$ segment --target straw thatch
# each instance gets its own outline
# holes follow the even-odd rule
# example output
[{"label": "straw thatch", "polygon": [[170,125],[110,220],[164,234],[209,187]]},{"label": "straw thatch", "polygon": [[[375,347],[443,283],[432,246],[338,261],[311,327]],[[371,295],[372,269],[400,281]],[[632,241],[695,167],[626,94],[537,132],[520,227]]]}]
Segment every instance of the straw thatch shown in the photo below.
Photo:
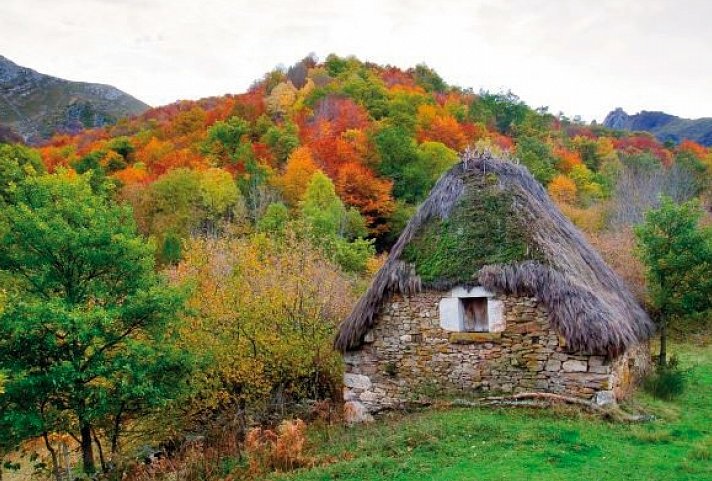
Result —
[{"label": "straw thatch", "polygon": [[334,346],[341,351],[355,350],[360,346],[364,336],[376,321],[381,304],[393,293],[411,294],[426,288],[445,290],[453,286],[446,279],[423,283],[415,271],[415,267],[402,258],[403,250],[428,223],[447,218],[457,202],[469,188],[478,185],[477,177],[496,175],[499,188],[512,194],[513,211],[524,219],[531,247],[541,254],[541,260],[527,260],[499,265],[486,265],[480,269],[471,284],[480,285],[494,292],[536,297],[548,308],[552,325],[565,339],[569,347],[578,351],[615,355],[651,336],[655,327],[622,280],[611,270],[578,230],[552,203],[544,189],[524,167],[492,157],[489,153],[466,152],[459,163],[442,176],[403,232],[368,290],[361,298],[348,318],[340,325]]}]

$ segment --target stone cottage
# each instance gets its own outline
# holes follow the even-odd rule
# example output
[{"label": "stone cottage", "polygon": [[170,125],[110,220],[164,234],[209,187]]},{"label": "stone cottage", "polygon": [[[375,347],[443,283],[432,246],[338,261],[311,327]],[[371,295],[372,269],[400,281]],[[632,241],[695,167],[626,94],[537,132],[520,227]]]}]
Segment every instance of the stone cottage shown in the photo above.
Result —
[{"label": "stone cottage", "polygon": [[345,400],[349,409],[367,415],[378,410],[427,402],[438,396],[541,392],[559,393],[607,404],[625,396],[649,365],[648,340],[655,328],[624,282],[610,269],[572,223],[556,208],[543,188],[524,167],[481,153],[468,152],[437,184],[403,232],[371,286],[339,328],[334,346],[345,354]]}]

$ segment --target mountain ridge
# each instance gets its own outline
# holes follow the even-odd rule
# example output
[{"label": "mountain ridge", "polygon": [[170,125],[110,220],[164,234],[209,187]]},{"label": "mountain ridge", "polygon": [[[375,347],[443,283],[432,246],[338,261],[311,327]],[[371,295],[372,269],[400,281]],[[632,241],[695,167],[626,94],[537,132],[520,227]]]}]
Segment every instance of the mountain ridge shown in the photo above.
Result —
[{"label": "mountain ridge", "polygon": [[32,69],[18,65],[0,54],[0,126],[12,132],[29,144],[39,144],[57,133],[76,133],[85,128],[99,127],[115,123],[119,118],[144,113],[150,106],[113,86],[103,84],[71,81],[38,72]]},{"label": "mountain ridge", "polygon": [[644,110],[632,115],[625,112],[622,108],[618,107],[610,112],[602,122],[605,127],[618,130],[637,131],[649,132],[662,142],[671,141],[677,144],[686,139],[691,140],[705,146],[712,146],[712,118],[708,117],[696,119],[686,119],[660,111],[648,111]]}]

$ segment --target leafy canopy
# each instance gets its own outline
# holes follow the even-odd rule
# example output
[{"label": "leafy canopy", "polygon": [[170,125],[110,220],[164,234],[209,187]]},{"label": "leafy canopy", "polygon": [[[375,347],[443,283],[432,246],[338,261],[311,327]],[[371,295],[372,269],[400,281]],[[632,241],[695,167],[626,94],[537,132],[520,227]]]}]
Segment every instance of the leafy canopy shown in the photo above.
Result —
[{"label": "leafy canopy", "polygon": [[139,236],[129,208],[113,204],[92,192],[88,177],[74,174],[59,174],[27,178],[14,192],[11,201],[0,213],[0,278],[7,291],[7,301],[0,315],[0,370],[6,373],[5,393],[0,399],[0,428],[5,444],[12,445],[47,432],[81,433],[85,447],[85,471],[93,471],[92,447],[85,438],[96,425],[121,425],[121,416],[144,411],[178,395],[188,366],[188,358],[174,347],[169,326],[181,308],[184,296],[154,272],[154,248]]},{"label": "leafy canopy", "polygon": [[668,197],[662,199],[660,208],[647,212],[645,223],[635,229],[641,257],[646,267],[649,286],[650,301],[654,310],[666,319],[688,315],[712,309],[712,232],[699,227],[699,223],[702,213],[697,203],[693,201],[677,205]]}]

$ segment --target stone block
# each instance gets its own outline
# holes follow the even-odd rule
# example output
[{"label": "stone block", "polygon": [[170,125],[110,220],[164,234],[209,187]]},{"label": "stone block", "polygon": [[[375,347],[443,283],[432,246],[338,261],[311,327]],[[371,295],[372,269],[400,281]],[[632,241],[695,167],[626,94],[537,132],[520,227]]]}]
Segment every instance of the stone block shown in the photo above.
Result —
[{"label": "stone block", "polygon": [[601,406],[604,406],[616,404],[617,400],[613,391],[608,390],[606,391],[600,391],[595,394],[595,403]]},{"label": "stone block", "polygon": [[532,360],[527,362],[526,366],[529,371],[542,371],[544,368],[544,363],[545,362],[541,361]]},{"label": "stone block", "polygon": [[354,389],[367,390],[371,388],[372,384],[371,380],[368,376],[348,373],[344,375],[344,383],[346,387]]},{"label": "stone block", "polygon": [[458,344],[463,344],[482,343],[495,341],[501,338],[502,333],[498,332],[497,333],[485,332],[480,333],[478,332],[455,332],[450,334],[449,339],[451,343]]},{"label": "stone block", "polygon": [[378,399],[382,396],[380,396],[374,392],[370,391],[366,391],[360,394],[359,398],[360,400],[367,403],[374,403],[378,401]]},{"label": "stone block", "polygon": [[589,359],[589,366],[603,366],[606,359],[602,356],[591,356]]},{"label": "stone block", "polygon": [[547,362],[545,366],[545,370],[551,372],[555,372],[560,370],[562,365],[561,361],[553,359],[552,359]]},{"label": "stone block", "polygon": [[374,420],[372,416],[363,404],[357,401],[349,401],[344,404],[344,415],[346,423],[351,425],[356,424],[372,422]]},{"label": "stone block", "polygon": [[562,366],[565,373],[566,372],[586,372],[588,367],[586,361],[574,360],[569,360],[564,362]]},{"label": "stone block", "polygon": [[589,368],[589,372],[593,373],[602,374],[610,374],[610,366],[590,366]]}]

